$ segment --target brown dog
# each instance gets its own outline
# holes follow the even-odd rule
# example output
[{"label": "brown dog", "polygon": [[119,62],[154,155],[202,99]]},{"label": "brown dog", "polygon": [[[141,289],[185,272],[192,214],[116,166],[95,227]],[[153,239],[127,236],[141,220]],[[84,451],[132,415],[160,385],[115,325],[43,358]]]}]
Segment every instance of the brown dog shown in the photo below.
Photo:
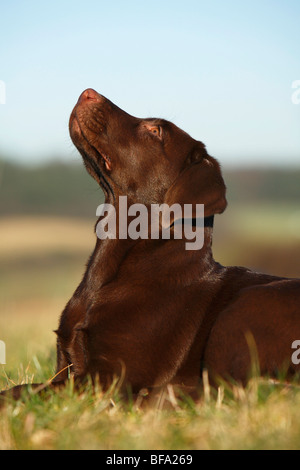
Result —
[{"label": "brown dog", "polygon": [[[186,239],[120,238],[120,226],[116,238],[98,239],[83,279],[62,314],[57,332],[57,383],[63,383],[68,377],[68,368],[79,382],[88,376],[99,377],[102,387],[107,388],[115,376],[123,376],[123,385],[129,384],[134,393],[145,387],[160,387],[170,383],[196,389],[205,366],[213,380],[219,377],[245,383],[251,368],[250,337],[256,346],[261,373],[273,376],[284,367],[288,373],[295,373],[299,367],[291,361],[293,340],[300,339],[300,282],[256,273],[242,267],[224,267],[214,261],[211,248],[213,216],[224,211],[226,207],[225,188],[218,162],[208,155],[204,146],[171,123],[160,119],[139,119],[129,115],[93,90],[87,89],[80,97],[70,117],[70,132],[72,140],[82,155],[87,170],[101,186],[109,203],[119,211],[119,196],[127,196],[128,205],[139,203],[150,209],[153,204],[205,204],[204,244],[201,250],[185,250]],[[172,235],[175,225],[185,222],[175,217],[169,223]],[[192,221],[196,223],[196,213],[192,214]]]}]

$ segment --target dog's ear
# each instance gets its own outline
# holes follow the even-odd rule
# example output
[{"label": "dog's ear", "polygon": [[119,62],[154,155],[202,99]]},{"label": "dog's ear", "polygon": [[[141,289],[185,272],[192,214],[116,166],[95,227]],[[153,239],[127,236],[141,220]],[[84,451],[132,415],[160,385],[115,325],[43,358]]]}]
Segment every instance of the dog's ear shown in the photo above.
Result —
[{"label": "dog's ear", "polygon": [[193,204],[193,217],[196,216],[195,204],[204,204],[204,216],[206,217],[221,213],[224,211],[227,205],[226,196],[226,188],[221,173],[220,166],[216,160],[208,155],[204,145],[199,142],[192,152],[188,156],[185,162],[184,168],[169,189],[166,194],[164,202],[170,206],[177,203],[183,207],[183,204]]}]

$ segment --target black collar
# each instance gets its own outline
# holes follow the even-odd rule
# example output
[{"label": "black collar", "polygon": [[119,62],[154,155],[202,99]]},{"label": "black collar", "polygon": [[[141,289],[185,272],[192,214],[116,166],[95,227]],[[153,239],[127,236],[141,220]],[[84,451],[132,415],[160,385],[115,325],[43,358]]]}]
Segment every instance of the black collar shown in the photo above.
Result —
[{"label": "black collar", "polygon": [[[198,227],[203,227],[203,219],[191,218],[186,218],[184,219],[176,219],[176,221],[171,224],[171,227],[175,225],[173,224],[183,224],[190,225],[193,227],[200,226]],[[204,228],[207,227],[213,228],[214,224],[214,215],[207,217],[204,218]]]},{"label": "black collar", "polygon": [[[213,228],[214,224],[214,215],[207,217],[204,218],[204,227],[209,227]],[[190,220],[192,220],[192,226],[194,227],[199,226],[203,226],[201,222],[203,222],[202,221],[195,218],[194,218]]]}]

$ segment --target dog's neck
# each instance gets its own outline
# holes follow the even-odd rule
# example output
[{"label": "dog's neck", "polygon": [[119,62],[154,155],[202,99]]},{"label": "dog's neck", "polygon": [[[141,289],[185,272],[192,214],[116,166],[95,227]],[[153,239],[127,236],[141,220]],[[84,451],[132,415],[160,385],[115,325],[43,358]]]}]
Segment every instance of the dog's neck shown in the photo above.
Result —
[{"label": "dog's neck", "polygon": [[[204,219],[204,242],[203,247],[199,250],[185,250],[185,244],[189,241],[185,239],[156,240],[148,239],[109,239],[101,240],[97,238],[96,246],[89,262],[85,276],[90,277],[95,282],[99,288],[115,279],[122,266],[130,259],[134,269],[143,271],[143,267],[149,262],[153,270],[153,276],[157,275],[165,269],[163,258],[164,256],[172,260],[173,270],[189,273],[189,277],[193,277],[193,271],[201,272],[203,277],[215,264],[212,253],[213,217],[209,217]],[[198,226],[198,221],[192,220],[192,226]],[[183,266],[187,267],[186,272]]]}]

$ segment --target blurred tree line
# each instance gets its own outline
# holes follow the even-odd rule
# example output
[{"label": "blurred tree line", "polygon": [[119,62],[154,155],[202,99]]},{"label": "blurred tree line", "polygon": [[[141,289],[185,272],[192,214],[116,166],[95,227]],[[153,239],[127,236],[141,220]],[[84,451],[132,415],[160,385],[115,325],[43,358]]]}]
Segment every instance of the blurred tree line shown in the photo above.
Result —
[{"label": "blurred tree line", "polygon": [[24,165],[1,160],[0,163],[0,215],[48,215],[88,217],[95,217],[97,206],[102,203],[104,198],[102,191],[95,181],[89,176],[82,164],[72,164],[55,161],[41,165]]},{"label": "blurred tree line", "polygon": [[[6,160],[0,160],[0,215],[48,215],[88,217],[94,217],[97,206],[103,202],[103,193],[96,183],[87,173],[82,163],[66,163],[59,161],[54,161],[39,165],[25,165],[17,163],[12,163]],[[294,203],[300,203],[300,167],[296,169],[245,169],[227,170],[223,168],[224,176],[228,191],[228,199],[230,204],[247,202]]]}]

